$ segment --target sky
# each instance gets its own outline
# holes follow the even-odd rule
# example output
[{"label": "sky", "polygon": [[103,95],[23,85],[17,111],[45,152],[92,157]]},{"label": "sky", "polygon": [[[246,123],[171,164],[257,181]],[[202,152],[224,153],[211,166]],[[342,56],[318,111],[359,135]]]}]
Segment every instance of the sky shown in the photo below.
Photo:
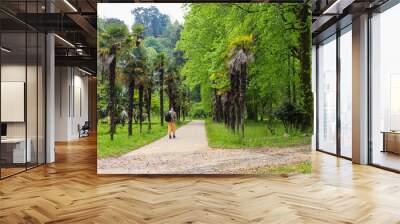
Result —
[{"label": "sky", "polygon": [[176,19],[179,23],[183,24],[184,20],[184,9],[182,9],[183,3],[99,3],[97,7],[98,12],[98,16],[102,18],[115,18],[119,19],[123,21],[130,27],[133,25],[134,19],[131,13],[132,10],[139,7],[143,7],[147,8],[151,6],[157,7],[162,14],[167,14],[170,18],[173,23]]}]

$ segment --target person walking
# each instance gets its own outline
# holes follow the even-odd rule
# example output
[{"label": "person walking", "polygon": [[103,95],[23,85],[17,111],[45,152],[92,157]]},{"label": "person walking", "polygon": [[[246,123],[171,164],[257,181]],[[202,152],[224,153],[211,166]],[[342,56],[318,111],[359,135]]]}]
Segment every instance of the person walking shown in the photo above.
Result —
[{"label": "person walking", "polygon": [[[168,124],[168,133],[170,140],[173,136],[173,138],[177,137],[175,136],[176,126],[175,124],[177,117],[176,113],[172,107],[171,108],[167,113],[165,117],[165,120]],[[171,135],[172,133],[172,137]]]}]

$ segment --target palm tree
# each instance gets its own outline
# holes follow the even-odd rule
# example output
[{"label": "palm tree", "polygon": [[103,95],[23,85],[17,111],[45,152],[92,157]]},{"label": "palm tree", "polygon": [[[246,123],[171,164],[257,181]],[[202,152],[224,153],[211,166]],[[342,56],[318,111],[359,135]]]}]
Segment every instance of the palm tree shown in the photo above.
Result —
[{"label": "palm tree", "polygon": [[166,86],[166,91],[168,98],[168,109],[172,107],[173,107],[176,112],[174,98],[175,84],[174,80],[175,76],[175,72],[171,64],[170,63],[168,67],[166,70],[165,82]]},{"label": "palm tree", "polygon": [[155,49],[151,47],[145,47],[145,53],[146,59],[145,70],[144,95],[145,107],[147,115],[148,132],[149,131],[151,130],[151,108],[152,94],[154,85],[155,75],[157,75],[158,57],[157,53]]},{"label": "palm tree", "polygon": [[[149,100],[151,100],[149,94],[149,89],[151,89],[151,81],[149,73],[145,63],[141,65],[143,66],[137,68],[142,72],[138,73],[137,72],[136,81],[138,86],[139,98],[138,108],[139,114],[139,118],[140,132],[142,132],[143,118],[143,107],[146,106],[145,108],[146,109],[148,114],[148,118],[150,117]],[[150,119],[149,122],[150,124]],[[145,104],[146,101],[146,105]]]},{"label": "palm tree", "polygon": [[154,84],[154,80],[153,75],[154,77],[154,71],[155,67],[154,65],[154,61],[149,61],[148,67],[146,89],[145,95],[146,105],[146,109],[148,124],[148,129],[150,132],[151,128],[151,105],[153,88]]},{"label": "palm tree", "polygon": [[[141,24],[134,24],[132,28],[132,34],[135,40],[135,47],[132,51],[130,65],[129,67],[132,69],[131,74],[133,75],[131,81],[135,83],[138,89],[139,99],[138,112],[139,110],[139,116],[140,132],[142,132],[143,112],[143,103],[144,91],[148,81],[147,60],[146,53],[146,49],[142,46],[144,31],[144,26]],[[133,87],[132,90],[132,100],[132,113],[133,115]]]},{"label": "palm tree", "polygon": [[134,73],[135,64],[132,62],[133,58],[129,53],[126,60],[126,62],[121,66],[124,66],[123,73],[127,76],[128,94],[128,108],[127,112],[128,122],[128,136],[132,136],[132,122],[133,118],[134,100],[134,90],[135,86]]},{"label": "palm tree", "polygon": [[[132,134],[133,108],[134,110],[134,98],[135,80],[141,72],[140,68],[141,64],[140,60],[142,60],[139,55],[134,55],[137,54],[137,49],[141,47],[141,43],[143,40],[144,28],[142,24],[134,24],[132,28],[132,39],[129,41],[130,45],[133,41],[135,46],[129,46],[128,45],[127,52],[128,52],[127,57],[127,62],[125,66],[124,72],[128,77],[128,135],[131,136]],[[133,47],[135,48],[132,50]]]},{"label": "palm tree", "polygon": [[109,83],[108,93],[109,97],[108,109],[110,120],[110,137],[112,141],[114,139],[114,135],[116,128],[116,95],[115,91],[116,71],[118,52],[122,44],[126,41],[128,30],[126,26],[122,23],[110,23],[105,25],[104,29],[100,30],[99,35],[97,46],[98,48],[98,56],[103,63],[103,68],[107,69],[109,73],[108,79]]},{"label": "palm tree", "polygon": [[165,79],[166,85],[166,91],[168,96],[169,102],[169,108],[173,107],[177,115],[177,119],[180,120],[181,110],[182,96],[180,86],[181,88],[181,82],[176,63],[172,62],[170,62],[168,67],[166,71],[166,75]]},{"label": "palm tree", "polygon": [[149,80],[148,86],[147,86],[145,94],[146,108],[147,117],[148,123],[148,130],[151,130],[151,108],[152,90],[152,80]]},{"label": "palm tree", "polygon": [[241,132],[241,136],[244,137],[244,122],[245,100],[247,85],[247,70],[249,62],[252,57],[250,52],[251,46],[253,39],[252,35],[248,36],[241,36],[236,39],[230,44],[228,54],[228,64],[231,83],[231,96],[234,103],[233,107],[234,109],[233,113],[235,122],[232,122],[231,127],[234,123],[234,129],[235,129]]},{"label": "palm tree", "polygon": [[160,53],[157,58],[157,69],[159,73],[159,79],[160,91],[159,89],[160,95],[160,123],[162,127],[164,123],[164,121],[163,117],[164,115],[164,107],[163,109],[164,103],[164,95],[163,97],[164,89],[164,73],[165,61],[166,57],[165,53]]}]

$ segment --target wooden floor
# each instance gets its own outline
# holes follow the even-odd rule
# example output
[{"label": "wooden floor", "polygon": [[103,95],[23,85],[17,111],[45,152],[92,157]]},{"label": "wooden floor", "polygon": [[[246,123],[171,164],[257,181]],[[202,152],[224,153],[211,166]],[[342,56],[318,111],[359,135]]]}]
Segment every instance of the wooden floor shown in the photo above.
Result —
[{"label": "wooden floor", "polygon": [[0,181],[0,223],[174,223],[352,223],[400,223],[400,175],[372,167],[353,165],[348,161],[321,153],[313,152],[313,174],[288,177],[268,176],[260,177],[238,176],[191,176],[181,177],[177,176],[149,177],[127,176],[97,176],[96,171],[96,140],[92,138],[69,144],[57,145],[57,163],[40,167]]},{"label": "wooden floor", "polygon": [[389,152],[382,152],[378,150],[375,150],[373,156],[373,160],[374,164],[375,164],[393,169],[398,170],[400,170],[400,155],[398,154],[393,153]]}]

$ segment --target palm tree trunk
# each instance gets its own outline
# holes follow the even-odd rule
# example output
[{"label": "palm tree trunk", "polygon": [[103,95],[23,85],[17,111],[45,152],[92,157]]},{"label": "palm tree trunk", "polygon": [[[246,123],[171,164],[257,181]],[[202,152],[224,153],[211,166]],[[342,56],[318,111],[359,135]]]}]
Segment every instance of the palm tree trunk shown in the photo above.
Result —
[{"label": "palm tree trunk", "polygon": [[237,90],[237,76],[235,71],[231,71],[230,78],[230,92],[229,90],[230,98],[229,102],[230,106],[230,126],[232,130],[232,131],[236,132],[237,122]]},{"label": "palm tree trunk", "polygon": [[133,77],[129,82],[129,86],[128,89],[129,93],[128,95],[129,99],[128,100],[129,104],[128,111],[128,136],[131,136],[132,134],[132,126],[133,116],[134,98],[134,89],[135,85]]},{"label": "palm tree trunk", "polygon": [[219,122],[223,121],[222,120],[223,115],[222,114],[222,105],[221,96],[217,94],[217,90],[214,87],[214,121]]},{"label": "palm tree trunk", "polygon": [[164,95],[163,97],[164,89],[164,71],[163,64],[161,64],[160,77],[160,122],[162,127],[164,123]]},{"label": "palm tree trunk", "polygon": [[291,65],[290,60],[290,55],[288,51],[287,56],[287,63],[288,61],[287,68],[288,68],[287,73],[288,80],[287,85],[288,85],[287,87],[288,95],[287,97],[289,102],[292,103],[292,91],[291,93],[292,87],[292,83],[291,68],[290,70]]},{"label": "palm tree trunk", "polygon": [[143,114],[143,88],[144,90],[142,83],[139,87],[139,121],[140,129],[140,133],[142,132],[142,128]]},{"label": "palm tree trunk", "polygon": [[[174,103],[173,100],[174,100],[172,96],[172,89],[171,82],[173,81],[169,80],[168,80],[167,84],[167,88],[168,102],[169,100],[168,105],[168,110],[172,107],[174,107]],[[174,109],[176,109],[175,107]]]},{"label": "palm tree trunk", "polygon": [[247,79],[247,66],[245,62],[242,66],[240,74],[239,87],[239,97],[240,115],[240,125],[242,139],[244,136],[244,119],[245,103]]},{"label": "palm tree trunk", "polygon": [[110,50],[110,54],[115,56],[114,57],[109,68],[110,73],[109,78],[109,102],[108,106],[110,119],[110,136],[111,140],[113,140],[116,127],[115,128],[116,124],[115,118],[116,110],[115,106],[116,102],[115,83],[116,75],[116,56],[117,46],[113,45]]},{"label": "palm tree trunk", "polygon": [[147,111],[148,117],[147,115],[148,121],[148,130],[151,130],[151,89],[150,86],[147,90]]},{"label": "palm tree trunk", "polygon": [[236,117],[235,115],[235,131],[236,133],[240,133],[240,120],[242,112],[241,109],[242,109],[241,104],[241,94],[240,81],[241,75],[239,71],[235,76],[235,97]]}]

